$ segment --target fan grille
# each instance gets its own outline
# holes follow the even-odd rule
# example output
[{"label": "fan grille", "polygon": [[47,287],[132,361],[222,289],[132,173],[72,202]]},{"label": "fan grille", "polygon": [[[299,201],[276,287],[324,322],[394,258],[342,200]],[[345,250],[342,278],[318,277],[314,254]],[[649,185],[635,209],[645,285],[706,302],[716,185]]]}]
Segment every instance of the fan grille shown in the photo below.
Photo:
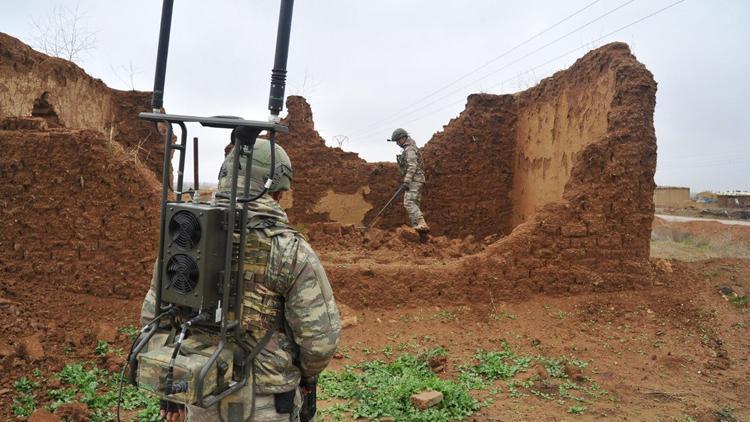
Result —
[{"label": "fan grille", "polygon": [[177,292],[185,294],[189,293],[194,290],[198,283],[199,279],[199,271],[195,260],[190,256],[182,254],[178,254],[171,257],[167,264],[167,276],[169,284],[167,288],[174,288]]},{"label": "fan grille", "polygon": [[169,223],[169,235],[174,245],[183,250],[194,249],[201,238],[201,227],[200,222],[195,215],[188,211],[183,210],[176,213],[171,219]]}]

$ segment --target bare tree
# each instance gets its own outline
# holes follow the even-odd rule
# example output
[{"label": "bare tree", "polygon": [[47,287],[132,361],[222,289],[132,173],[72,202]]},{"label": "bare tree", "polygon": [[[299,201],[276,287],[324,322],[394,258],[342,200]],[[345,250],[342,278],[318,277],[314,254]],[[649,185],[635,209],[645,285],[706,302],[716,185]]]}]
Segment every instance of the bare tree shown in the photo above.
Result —
[{"label": "bare tree", "polygon": [[[128,66],[122,65],[118,67],[110,66],[110,68],[114,75],[125,85],[129,86],[130,89],[134,91],[135,89],[135,76],[143,72],[134,66],[132,60],[129,60]],[[121,76],[121,72],[125,73],[125,77]]]},{"label": "bare tree", "polygon": [[85,25],[86,14],[80,10],[80,2],[73,9],[58,5],[54,7],[47,16],[40,20],[31,18],[35,33],[34,46],[41,51],[49,55],[66,59],[75,62],[80,60],[82,53],[94,49],[96,44],[95,33]]}]

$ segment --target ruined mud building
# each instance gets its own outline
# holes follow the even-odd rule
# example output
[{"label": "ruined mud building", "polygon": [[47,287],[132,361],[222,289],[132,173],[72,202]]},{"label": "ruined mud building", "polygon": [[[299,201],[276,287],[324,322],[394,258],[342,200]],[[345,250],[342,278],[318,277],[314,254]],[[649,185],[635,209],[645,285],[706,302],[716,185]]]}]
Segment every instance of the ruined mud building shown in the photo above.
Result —
[{"label": "ruined mud building", "polygon": [[[613,43],[588,53],[567,70],[560,71],[531,89],[512,95],[477,94],[469,96],[465,110],[422,148],[428,180],[422,207],[435,235],[481,238],[505,235],[480,255],[463,259],[453,267],[437,271],[427,268],[420,277],[385,268],[382,277],[398,282],[372,285],[346,270],[333,269],[334,274],[346,281],[353,300],[378,294],[393,298],[397,289],[415,296],[421,288],[425,297],[435,297],[445,289],[451,300],[472,301],[490,291],[502,292],[506,296],[521,292],[568,292],[615,289],[650,284],[649,243],[654,210],[653,202],[656,143],[653,124],[656,84],[650,72],[636,60],[624,43]],[[371,219],[400,181],[395,163],[366,163],[354,154],[325,147],[323,139],[315,132],[309,105],[300,97],[288,98],[290,134],[281,137],[295,164],[295,188],[290,215],[295,222],[338,222],[347,224]],[[395,207],[385,214],[380,227],[396,227],[407,220],[401,207]],[[356,219],[350,213],[340,216],[341,207],[357,210]],[[455,278],[443,284],[435,280],[444,280],[446,271]],[[467,284],[458,290],[451,285],[458,282]]]},{"label": "ruined mud building", "polygon": [[[567,292],[620,289],[649,283],[649,237],[652,219],[656,146],[653,124],[656,85],[649,71],[632,56],[626,44],[613,43],[588,53],[567,70],[560,71],[531,89],[512,95],[471,94],[464,111],[423,147],[428,179],[423,208],[435,235],[496,239],[482,254],[460,260],[441,270],[384,268],[378,277],[390,280],[377,286],[353,276],[354,269],[330,269],[334,286],[341,297],[363,305],[368,294],[388,295],[388,289],[435,297],[459,283],[466,287],[450,301],[473,301],[488,289],[512,296],[512,292]],[[101,295],[140,296],[147,286],[158,235],[158,177],[163,155],[160,135],[155,127],[137,119],[137,113],[148,109],[148,93],[115,91],[89,76],[74,64],[37,53],[13,38],[0,34],[0,139],[5,153],[0,156],[0,178],[3,184],[0,239],[0,278],[17,282],[42,281]],[[290,154],[295,167],[295,182],[288,209],[293,224],[308,226],[325,223],[347,225],[370,220],[400,182],[394,163],[367,163],[355,154],[328,147],[314,129],[311,109],[302,97],[291,97],[287,100],[289,133],[278,140]],[[385,214],[380,227],[393,228],[406,221],[401,207],[395,207]],[[5,283],[0,288],[17,295],[17,290]]]}]

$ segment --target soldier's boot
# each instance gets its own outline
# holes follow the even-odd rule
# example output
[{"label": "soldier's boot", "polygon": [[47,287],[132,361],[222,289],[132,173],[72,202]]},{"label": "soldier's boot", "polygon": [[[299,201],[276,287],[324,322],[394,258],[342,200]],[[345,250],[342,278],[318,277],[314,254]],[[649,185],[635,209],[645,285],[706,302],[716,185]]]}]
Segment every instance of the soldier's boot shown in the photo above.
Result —
[{"label": "soldier's boot", "polygon": [[427,233],[431,230],[427,224],[423,218],[422,218],[414,228],[417,232],[422,233]]}]

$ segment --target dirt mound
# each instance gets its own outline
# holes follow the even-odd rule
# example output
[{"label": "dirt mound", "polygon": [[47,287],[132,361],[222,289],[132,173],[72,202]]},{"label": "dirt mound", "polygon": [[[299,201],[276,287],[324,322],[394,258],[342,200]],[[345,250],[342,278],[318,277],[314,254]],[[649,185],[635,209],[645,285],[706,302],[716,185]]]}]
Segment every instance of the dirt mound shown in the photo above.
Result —
[{"label": "dirt mound", "polygon": [[672,222],[656,217],[653,222],[652,228],[652,240],[666,239],[680,241],[692,238],[698,241],[706,241],[706,242],[727,240],[738,245],[750,248],[750,226],[737,224],[726,224],[716,221],[702,221],[698,220],[681,222]]},{"label": "dirt mound", "polygon": [[750,226],[734,224],[726,224],[716,221],[703,221],[669,222],[658,217],[654,219],[651,237],[651,256],[656,257],[678,259],[684,261],[692,261],[723,257],[750,258]]},{"label": "dirt mound", "polygon": [[[419,234],[410,227],[402,226],[394,230],[384,230],[373,228],[368,230],[351,225],[342,225],[338,223],[314,223],[304,228],[304,233],[307,238],[315,247],[325,251],[330,251],[332,255],[342,256],[341,249],[346,250],[345,254],[368,253],[378,251],[378,259],[385,262],[389,262],[389,258],[399,261],[407,260],[409,261],[430,258],[437,260],[445,260],[477,253],[484,249],[486,243],[476,242],[473,236],[468,236],[463,239],[454,238],[450,239],[444,236],[421,238]],[[332,262],[339,261],[334,257],[330,257]]]},{"label": "dirt mound", "polygon": [[10,288],[27,288],[39,283],[100,296],[130,297],[143,294],[144,281],[151,269],[158,233],[158,204],[161,188],[152,173],[133,159],[118,143],[109,141],[94,131],[53,130],[48,132],[28,131],[0,131],[4,151],[0,159],[0,176],[4,182],[1,214],[3,226],[0,236],[0,253],[4,278],[11,281]]}]

